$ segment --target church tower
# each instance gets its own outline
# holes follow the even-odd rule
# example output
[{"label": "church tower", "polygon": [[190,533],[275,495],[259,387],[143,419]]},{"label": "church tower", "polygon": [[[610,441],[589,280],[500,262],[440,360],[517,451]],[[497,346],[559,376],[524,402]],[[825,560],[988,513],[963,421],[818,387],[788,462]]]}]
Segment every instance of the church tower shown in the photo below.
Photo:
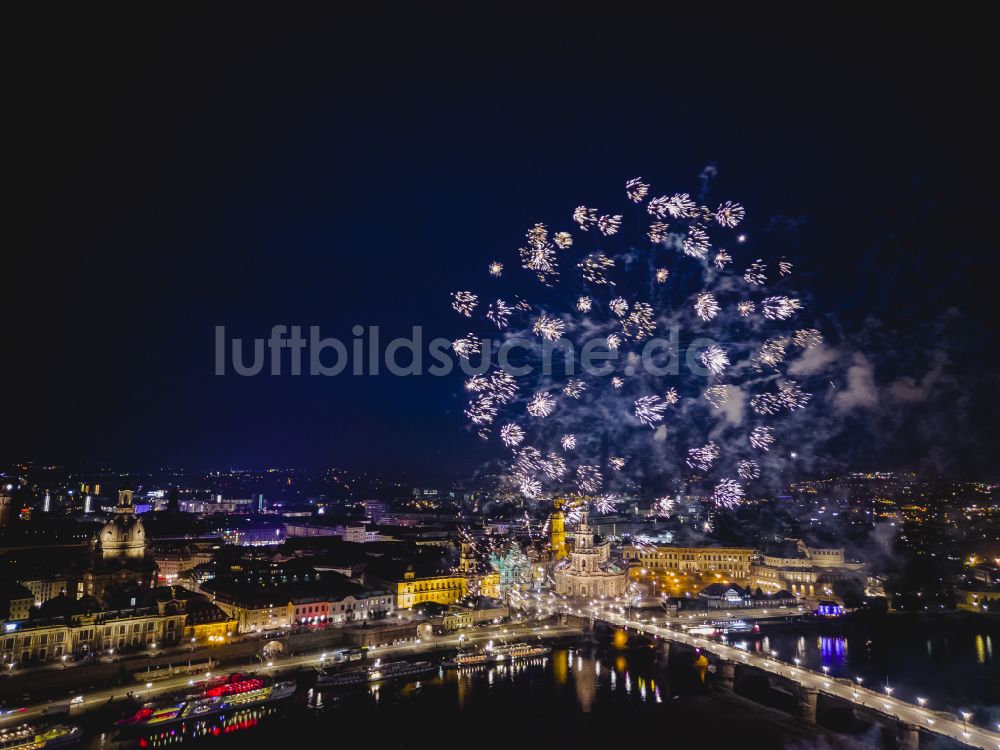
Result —
[{"label": "church tower", "polygon": [[563,500],[554,500],[555,510],[552,515],[550,522],[550,549],[551,559],[555,561],[567,557],[565,523],[565,515],[562,510]]}]

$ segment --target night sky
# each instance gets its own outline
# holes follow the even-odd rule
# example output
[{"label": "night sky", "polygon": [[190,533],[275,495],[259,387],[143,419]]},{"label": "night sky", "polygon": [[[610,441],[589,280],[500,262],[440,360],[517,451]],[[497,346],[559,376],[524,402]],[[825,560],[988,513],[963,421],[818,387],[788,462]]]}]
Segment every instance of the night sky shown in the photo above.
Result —
[{"label": "night sky", "polygon": [[886,381],[908,374],[919,381],[936,352],[947,351],[948,388],[913,407],[931,422],[899,435],[844,436],[867,460],[854,468],[935,468],[994,477],[997,471],[996,188],[991,29],[959,14],[835,17],[696,12],[662,6],[640,10],[515,10],[508,4],[474,14],[463,6],[415,6],[368,13],[330,12],[283,16],[162,8],[158,14],[51,9],[10,23],[13,89],[6,99],[15,169],[3,282],[6,319],[0,460],[237,466],[350,466],[423,475],[470,473],[491,453],[467,430],[460,378],[213,376],[213,326],[225,325],[231,336],[265,337],[273,324],[314,326],[347,342],[353,325],[380,325],[384,340],[422,324],[426,338],[459,334],[447,298],[500,256],[512,267],[526,227],[567,217],[575,205],[621,204],[623,180],[640,174],[663,192],[697,191],[704,166],[717,166],[712,195],[742,201],[759,226],[781,216],[789,248],[833,327],[849,335],[878,328],[879,367]]}]

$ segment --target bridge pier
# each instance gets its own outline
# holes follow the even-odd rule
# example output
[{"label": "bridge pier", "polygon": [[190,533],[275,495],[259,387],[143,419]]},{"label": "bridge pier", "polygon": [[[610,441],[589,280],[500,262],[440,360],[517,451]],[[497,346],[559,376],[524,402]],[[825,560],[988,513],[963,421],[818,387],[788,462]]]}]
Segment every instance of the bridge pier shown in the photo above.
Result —
[{"label": "bridge pier", "polygon": [[815,688],[804,686],[799,686],[799,717],[805,722],[811,724],[816,724],[817,711],[818,690]]},{"label": "bridge pier", "polygon": [[897,746],[898,750],[918,750],[919,744],[919,727],[913,724],[901,723],[897,727]]},{"label": "bridge pier", "polygon": [[717,664],[717,670],[716,674],[720,690],[727,692],[732,692],[734,688],[735,676],[735,663],[728,660],[720,659]]},{"label": "bridge pier", "polygon": [[670,651],[670,641],[661,638],[659,642],[659,654],[663,661],[665,662],[669,661]]}]

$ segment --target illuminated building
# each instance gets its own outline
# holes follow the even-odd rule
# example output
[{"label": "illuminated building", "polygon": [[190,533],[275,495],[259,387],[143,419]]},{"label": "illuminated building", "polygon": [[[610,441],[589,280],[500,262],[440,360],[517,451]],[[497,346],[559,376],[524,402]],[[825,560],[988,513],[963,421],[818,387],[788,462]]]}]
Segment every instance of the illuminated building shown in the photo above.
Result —
[{"label": "illuminated building", "polygon": [[29,589],[12,581],[2,581],[0,585],[0,620],[5,622],[23,620],[27,619],[31,608],[35,603],[34,596]]},{"label": "illuminated building", "polygon": [[186,614],[174,607],[164,606],[132,607],[105,611],[95,599],[88,597],[77,600],[63,595],[46,603],[33,618],[16,624],[11,630],[5,629],[0,638],[0,661],[23,664],[58,659],[65,655],[134,648],[152,648],[154,644],[169,646],[180,642],[184,631]]},{"label": "illuminated building", "polygon": [[13,487],[10,483],[0,488],[0,528],[6,527],[10,523],[12,508],[12,497],[10,493]]},{"label": "illuminated building", "polygon": [[114,518],[106,524],[97,535],[96,544],[103,560],[116,559],[142,559],[145,555],[145,533],[141,519],[136,513],[133,504],[133,492],[129,490],[120,490]]},{"label": "illuminated building", "polygon": [[480,560],[476,557],[474,545],[464,541],[460,548],[460,554],[458,570],[466,579],[466,591],[494,599],[500,597],[501,574],[495,570],[484,571],[484,567]]},{"label": "illuminated building", "polygon": [[382,618],[393,612],[393,597],[388,590],[370,588],[349,582],[341,575],[326,573],[317,575],[315,580],[306,581],[265,583],[239,580],[229,577],[215,578],[204,582],[201,587],[223,611],[236,620],[238,632],[243,633],[297,627],[337,625],[356,621]]},{"label": "illuminated building", "polygon": [[444,572],[438,569],[418,569],[413,565],[409,565],[400,573],[390,573],[374,577],[373,581],[389,589],[392,593],[396,609],[408,609],[417,604],[432,602],[445,605],[454,604],[465,597],[468,592],[468,582],[466,576],[458,572]]},{"label": "illuminated building", "polygon": [[634,568],[641,568],[656,572],[669,572],[695,574],[708,577],[719,574],[730,580],[745,580],[749,578],[752,560],[755,552],[752,548],[738,547],[687,547],[667,546],[643,547],[628,545],[622,549],[623,558]]},{"label": "illuminated building", "polygon": [[562,500],[555,500],[555,510],[552,515],[550,522],[550,552],[552,560],[557,561],[566,557],[568,553],[566,545],[565,522],[565,515],[562,510]]},{"label": "illuminated building", "polygon": [[574,536],[574,545],[569,557],[557,563],[554,572],[556,593],[561,595],[584,598],[619,597],[625,593],[628,583],[626,569],[610,559],[610,542],[595,543],[595,536],[588,526],[589,512],[584,508]]},{"label": "illuminated building", "polygon": [[763,553],[758,562],[751,566],[751,586],[769,592],[785,589],[800,597],[831,596],[834,582],[845,580],[865,579],[865,567],[863,563],[846,561],[843,549],[809,547],[801,540],[786,540],[786,543],[777,548]]}]

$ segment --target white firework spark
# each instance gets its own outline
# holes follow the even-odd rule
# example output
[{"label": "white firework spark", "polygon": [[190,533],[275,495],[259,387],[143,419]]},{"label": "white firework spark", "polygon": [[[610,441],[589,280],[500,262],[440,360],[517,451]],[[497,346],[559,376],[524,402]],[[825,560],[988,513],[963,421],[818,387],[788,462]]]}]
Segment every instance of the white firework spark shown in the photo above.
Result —
[{"label": "white firework spark", "polygon": [[498,369],[492,373],[487,382],[487,390],[493,399],[498,404],[505,404],[510,402],[514,397],[518,389],[518,385],[516,380],[511,374],[504,370]]},{"label": "white firework spark", "polygon": [[816,329],[801,329],[795,331],[792,338],[793,343],[797,346],[804,349],[811,349],[821,344],[823,340],[821,332]]},{"label": "white firework spark", "polygon": [[615,264],[614,260],[606,256],[602,253],[595,253],[588,256],[577,265],[581,270],[583,278],[587,281],[596,285],[614,285],[608,279],[606,274],[609,269],[614,268]]},{"label": "white firework spark", "polygon": [[660,244],[664,243],[667,237],[669,225],[662,222],[653,222],[648,229],[647,235],[652,243],[656,244]]},{"label": "white firework spark", "polygon": [[542,463],[541,467],[546,476],[551,480],[557,481],[561,481],[567,472],[567,465],[565,459],[557,454],[550,452]]},{"label": "white firework spark", "polygon": [[737,472],[740,477],[745,480],[753,480],[759,478],[761,475],[760,466],[756,461],[750,460],[744,460],[739,462],[737,469]]},{"label": "white firework spark", "polygon": [[559,275],[555,249],[548,243],[538,246],[530,245],[519,250],[523,269],[534,271],[539,281],[545,284],[551,284]]},{"label": "white firework spark", "polygon": [[562,336],[565,331],[565,323],[560,319],[549,316],[543,313],[535,322],[533,326],[533,332],[544,339],[551,341],[556,341]]},{"label": "white firework spark", "polygon": [[667,403],[658,396],[643,396],[635,400],[635,418],[648,427],[653,427],[659,422],[663,422],[664,413],[667,409]]},{"label": "white firework spark", "polygon": [[782,257],[778,264],[779,272],[781,276],[785,276],[791,274],[793,266],[793,264]]},{"label": "white firework spark", "polygon": [[745,216],[745,210],[740,204],[730,201],[726,201],[717,208],[715,214],[715,220],[721,226],[728,228],[734,228],[742,221]]},{"label": "white firework spark", "polygon": [[682,247],[683,254],[699,259],[705,259],[710,248],[710,243],[709,236],[701,226],[697,225],[693,225],[689,227],[688,233],[683,242]]},{"label": "white firework spark", "polygon": [[468,291],[458,291],[452,293],[452,306],[454,310],[467,317],[471,317],[473,311],[478,303],[478,296]]},{"label": "white firework spark", "polygon": [[579,399],[587,388],[586,383],[579,379],[570,379],[563,388],[563,392],[565,396],[575,399]]},{"label": "white firework spark", "polygon": [[495,303],[491,303],[487,309],[486,318],[500,329],[504,328],[508,325],[510,316],[514,312],[514,308],[510,306],[502,299],[498,299]]},{"label": "white firework spark", "polygon": [[625,468],[626,463],[626,459],[621,457],[611,456],[608,460],[609,467],[614,471],[620,471]]},{"label": "white firework spark", "polygon": [[703,396],[717,409],[720,408],[728,403],[730,399],[729,385],[715,385],[707,388]]},{"label": "white firework spark", "polygon": [[718,303],[714,295],[709,292],[702,292],[697,295],[695,300],[694,307],[695,312],[700,319],[704,321],[708,321],[714,319],[720,310]]},{"label": "white firework spark", "polygon": [[796,381],[790,379],[779,383],[777,395],[783,408],[792,411],[803,408],[807,405],[811,398],[811,394],[803,391]]},{"label": "white firework spark", "polygon": [[766,265],[761,258],[751,264],[745,271],[743,277],[746,282],[756,286],[760,286],[766,284]]},{"label": "white firework spark", "polygon": [[775,441],[774,432],[773,428],[766,426],[758,426],[753,429],[750,434],[749,441],[752,447],[760,450],[769,451],[771,446]]},{"label": "white firework spark", "polygon": [[702,471],[708,471],[713,463],[717,460],[720,454],[720,449],[713,441],[709,441],[705,446],[698,448],[693,448],[688,450],[688,457],[686,461],[687,465],[692,468],[696,468]]},{"label": "white firework spark", "polygon": [[750,301],[742,301],[737,304],[738,313],[742,317],[748,317],[755,312],[756,307],[754,303]]},{"label": "white firework spark", "polygon": [[647,210],[648,214],[662,220],[668,216],[669,212],[669,197],[665,196],[659,196],[651,199],[647,205]]},{"label": "white firework spark", "polygon": [[622,317],[627,314],[629,307],[629,303],[624,298],[616,297],[609,302],[609,309],[618,317]]},{"label": "white firework spark", "polygon": [[690,197],[688,193],[678,193],[666,200],[666,209],[672,218],[691,218],[695,216],[697,212],[697,205]]},{"label": "white firework spark", "polygon": [[606,344],[609,350],[614,351],[618,350],[622,342],[621,336],[615,333],[609,334],[606,339]]},{"label": "white firework spark", "polygon": [[592,299],[588,296],[582,296],[578,298],[576,303],[576,307],[578,311],[586,313],[592,309]]},{"label": "white firework spark", "polygon": [[560,249],[567,249],[571,247],[573,243],[573,239],[571,234],[564,231],[560,231],[553,236],[553,240]]},{"label": "white firework spark", "polygon": [[762,308],[763,314],[766,318],[774,320],[784,320],[789,318],[802,307],[800,300],[781,295],[765,298],[762,303]]},{"label": "white firework spark", "polygon": [[619,376],[613,376],[611,379],[611,384],[614,388],[619,389],[624,385],[624,379]]},{"label": "white firework spark", "polygon": [[598,230],[605,236],[611,236],[616,234],[619,230],[621,225],[622,219],[622,215],[601,215],[598,221]]},{"label": "white firework spark", "polygon": [[579,465],[576,470],[576,483],[579,491],[584,494],[595,494],[600,490],[603,484],[603,478],[599,466],[589,465]]},{"label": "white firework spark", "polygon": [[658,516],[669,516],[673,511],[675,502],[674,498],[668,496],[664,496],[653,501],[652,506],[653,513]]},{"label": "white firework spark", "polygon": [[754,361],[755,366],[759,369],[761,364],[772,367],[776,367],[784,361],[789,339],[782,337],[775,337],[765,341],[758,352],[755,356]]},{"label": "white firework spark", "polygon": [[713,263],[719,270],[723,270],[726,266],[732,262],[732,257],[725,249],[720,249],[716,254]]},{"label": "white firework spark", "polygon": [[492,424],[497,414],[497,406],[492,398],[487,394],[481,394],[470,401],[465,413],[472,423],[480,426]]},{"label": "white firework spark", "polygon": [[661,284],[666,283],[669,277],[669,270],[665,268],[658,268],[655,272],[655,279],[657,283]]},{"label": "white firework spark", "polygon": [[494,261],[489,264],[488,269],[491,276],[497,277],[501,276],[504,268],[502,263],[498,261]]},{"label": "white firework spark", "polygon": [[595,512],[602,514],[610,514],[615,512],[616,506],[623,500],[620,496],[612,494],[607,494],[599,497],[595,500],[593,505]]},{"label": "white firework spark", "polygon": [[575,450],[577,442],[575,435],[571,434],[566,434],[562,436],[560,441],[562,449],[566,451]]},{"label": "white firework spark", "polygon": [[700,354],[700,358],[703,364],[712,374],[717,376],[721,375],[730,364],[730,361],[727,352],[717,345],[712,344]]},{"label": "white firework spark", "polygon": [[649,185],[643,182],[640,176],[627,181],[625,186],[627,197],[634,203],[640,203],[648,195]]},{"label": "white firework spark", "polygon": [[633,305],[633,309],[622,322],[623,330],[626,336],[636,341],[641,341],[654,335],[656,330],[654,309],[649,303],[638,302]]},{"label": "white firework spark", "polygon": [[479,338],[475,334],[470,332],[464,337],[456,340],[452,342],[452,347],[456,354],[461,357],[466,359],[473,354],[478,354],[481,350],[481,343]]},{"label": "white firework spark", "polygon": [[668,405],[676,405],[679,401],[679,395],[676,388],[671,387],[666,391],[664,398],[664,402]]},{"label": "white firework spark", "polygon": [[580,226],[583,231],[587,231],[598,223],[597,210],[583,206],[578,206],[574,211],[572,216],[573,220]]},{"label": "white firework spark", "polygon": [[541,482],[533,478],[526,477],[520,480],[519,489],[523,496],[528,499],[535,499],[541,494],[542,488]]},{"label": "white firework spark", "polygon": [[514,423],[508,423],[503,426],[500,431],[500,439],[506,447],[515,447],[521,443],[525,437],[525,432],[520,426]]},{"label": "white firework spark", "polygon": [[744,496],[744,491],[742,485],[737,480],[726,478],[719,481],[713,492],[713,501],[716,506],[730,509],[738,505],[742,500]]},{"label": "white firework spark", "polygon": [[536,393],[532,396],[527,405],[527,410],[530,415],[536,417],[546,417],[550,415],[555,408],[555,401],[549,393],[544,391]]}]

